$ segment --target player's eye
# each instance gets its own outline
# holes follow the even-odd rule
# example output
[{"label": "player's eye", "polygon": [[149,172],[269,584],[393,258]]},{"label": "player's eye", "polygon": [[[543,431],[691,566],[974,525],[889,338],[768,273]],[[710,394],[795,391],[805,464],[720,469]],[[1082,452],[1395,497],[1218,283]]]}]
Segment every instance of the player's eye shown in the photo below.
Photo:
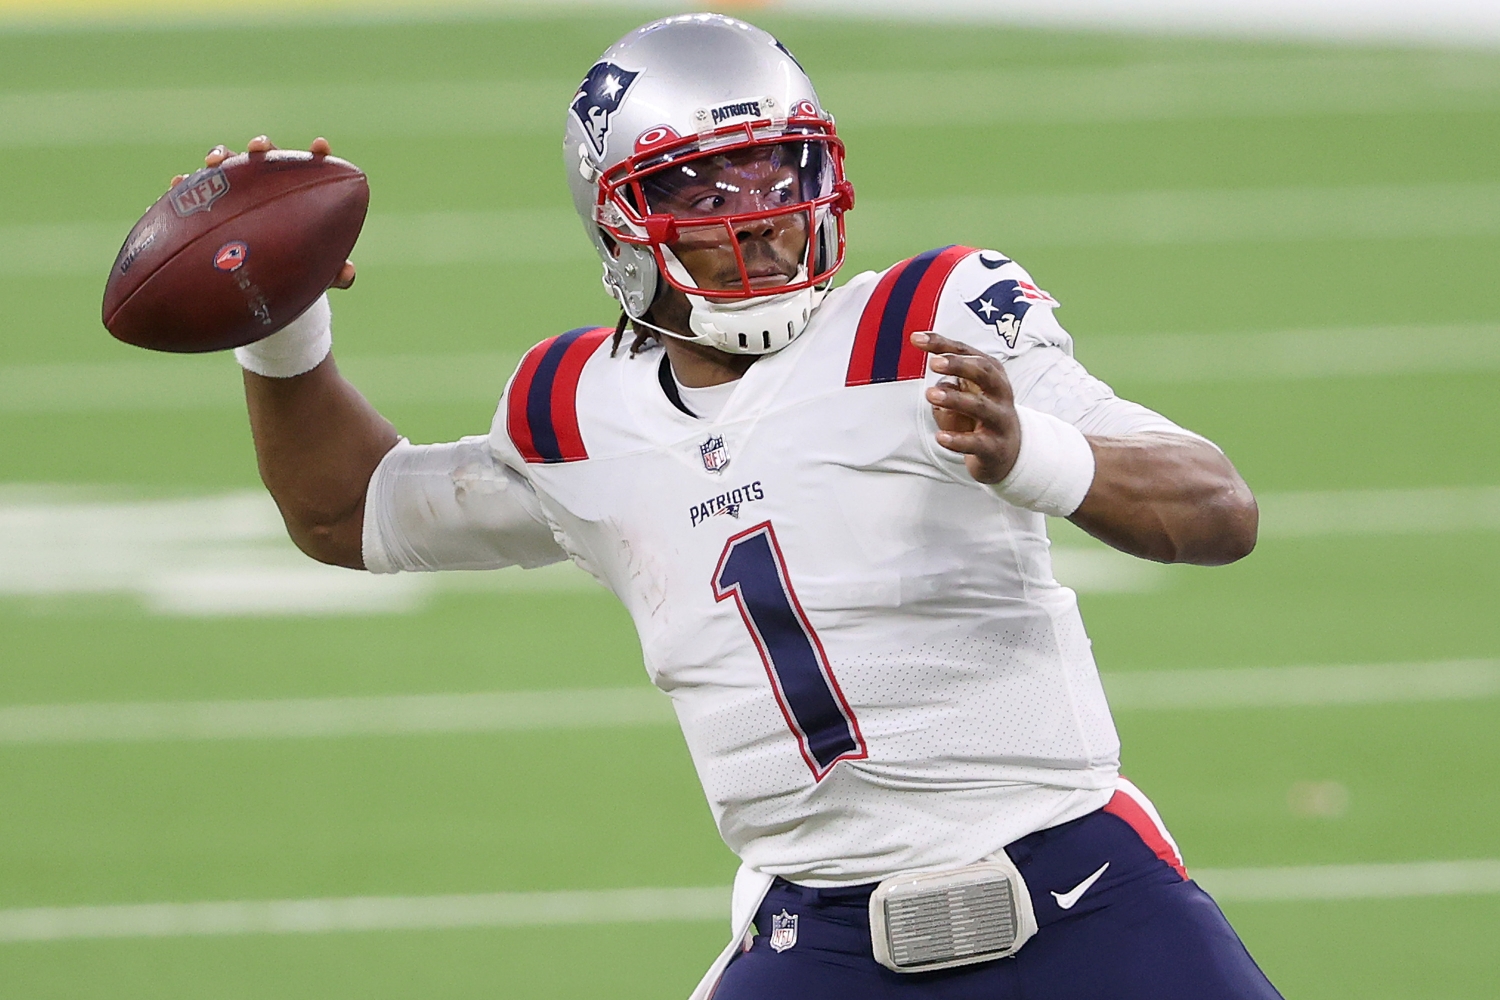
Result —
[{"label": "player's eye", "polygon": [[725,200],[721,194],[711,193],[698,198],[691,202],[690,206],[693,211],[705,214],[711,214],[724,206]]}]

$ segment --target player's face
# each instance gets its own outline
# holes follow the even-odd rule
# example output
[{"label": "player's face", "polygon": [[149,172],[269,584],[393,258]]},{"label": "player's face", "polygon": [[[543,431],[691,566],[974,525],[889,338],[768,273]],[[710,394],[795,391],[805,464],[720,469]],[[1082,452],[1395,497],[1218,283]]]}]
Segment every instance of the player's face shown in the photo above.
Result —
[{"label": "player's face", "polygon": [[[652,213],[669,214],[684,222],[766,212],[805,201],[798,152],[805,143],[787,143],[735,151],[724,155],[703,157],[659,171],[641,182]],[[731,230],[743,257],[751,287],[757,290],[782,286],[793,278],[802,264],[808,241],[809,221],[806,209],[730,225],[682,226],[679,240],[670,246],[700,287],[711,290],[741,289],[742,279],[730,239]]]}]

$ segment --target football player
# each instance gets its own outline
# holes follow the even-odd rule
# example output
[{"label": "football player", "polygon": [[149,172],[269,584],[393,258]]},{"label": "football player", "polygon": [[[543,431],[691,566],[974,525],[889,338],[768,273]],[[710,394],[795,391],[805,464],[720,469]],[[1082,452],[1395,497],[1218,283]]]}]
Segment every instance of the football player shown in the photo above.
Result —
[{"label": "football player", "polygon": [[1194,884],[1151,802],[1119,774],[1117,738],[1073,593],[1052,577],[1045,517],[1064,517],[1116,548],[1149,559],[1220,565],[1246,556],[1256,541],[1257,505],[1231,463],[1213,443],[1114,393],[1076,362],[1051,298],[1018,263],[993,250],[945,246],[835,286],[854,197],[834,123],[795,58],[768,33],[728,17],[696,13],[653,22],[623,37],[589,70],[568,110],[563,159],[575,203],[621,313],[618,325],[575,329],[534,346],[505,389],[490,433],[426,447],[407,443],[335,369],[326,297],[282,332],[240,351],[260,469],[299,547],[321,561],[378,572],[531,567],[571,558],[619,597],[635,621],[650,679],[671,698],[723,839],[743,862],[733,890],[732,937],[693,996],[721,1000],[783,996],[929,998],[1268,998],[1277,996],[1211,899]]}]

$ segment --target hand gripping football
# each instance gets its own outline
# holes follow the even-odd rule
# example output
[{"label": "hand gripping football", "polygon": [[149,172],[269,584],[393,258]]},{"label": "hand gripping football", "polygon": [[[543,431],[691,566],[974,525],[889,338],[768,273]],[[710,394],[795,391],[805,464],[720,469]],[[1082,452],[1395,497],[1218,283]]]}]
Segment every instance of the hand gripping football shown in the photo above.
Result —
[{"label": "hand gripping football", "polygon": [[307,309],[336,278],[360,234],[370,195],[365,175],[346,160],[299,151],[273,150],[233,156],[217,167],[199,170],[175,185],[151,207],[130,232],[110,272],[103,299],[103,322],[113,336],[126,343],[160,351],[192,353],[229,349],[257,341],[276,332]]}]

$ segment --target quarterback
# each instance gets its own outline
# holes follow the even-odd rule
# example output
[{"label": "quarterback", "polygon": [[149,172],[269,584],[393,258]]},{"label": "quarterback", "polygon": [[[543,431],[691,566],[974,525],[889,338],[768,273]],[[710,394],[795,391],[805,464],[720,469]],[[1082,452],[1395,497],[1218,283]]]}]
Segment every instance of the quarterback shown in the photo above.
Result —
[{"label": "quarterback", "polygon": [[574,201],[621,313],[617,325],[577,328],[535,345],[506,386],[490,433],[423,447],[403,440],[334,367],[326,296],[280,333],[239,351],[261,472],[297,544],[315,559],[378,573],[538,566],[570,558],[618,596],[635,622],[649,678],[671,699],[723,840],[743,862],[733,890],[731,938],[693,995],[698,1000],[785,997],[1210,1000],[1278,997],[1211,899],[1193,883],[1154,806],[1119,773],[1119,744],[1074,595],[1052,577],[1045,518],[1064,517],[1119,550],[1149,559],[1221,565],[1254,547],[1258,512],[1248,488],[1216,445],[1110,390],[1075,361],[1053,299],[1018,263],[993,249],[943,246],[835,286],[854,198],[836,128],[796,59],[768,33],[725,16],[694,13],[653,22],[623,37],[587,73],[567,110],[563,160]]}]

